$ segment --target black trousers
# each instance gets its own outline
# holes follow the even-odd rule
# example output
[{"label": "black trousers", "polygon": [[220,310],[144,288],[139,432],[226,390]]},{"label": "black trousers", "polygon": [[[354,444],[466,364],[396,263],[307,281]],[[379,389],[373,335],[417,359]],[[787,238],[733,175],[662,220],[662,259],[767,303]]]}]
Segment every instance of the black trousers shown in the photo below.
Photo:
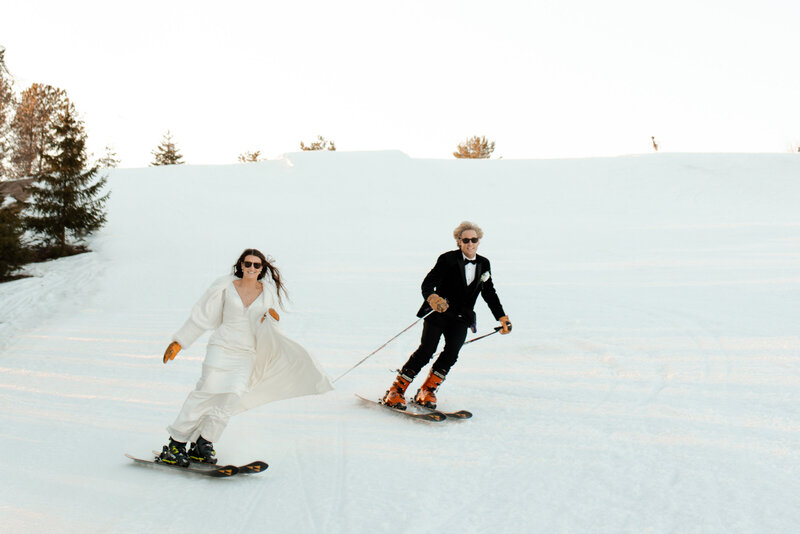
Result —
[{"label": "black trousers", "polygon": [[429,363],[438,347],[441,337],[445,339],[444,348],[432,366],[432,370],[445,376],[457,361],[459,352],[466,339],[468,326],[466,322],[458,318],[439,314],[434,314],[425,319],[419,347],[410,357],[401,370],[403,374],[411,378],[415,377],[423,367]]}]

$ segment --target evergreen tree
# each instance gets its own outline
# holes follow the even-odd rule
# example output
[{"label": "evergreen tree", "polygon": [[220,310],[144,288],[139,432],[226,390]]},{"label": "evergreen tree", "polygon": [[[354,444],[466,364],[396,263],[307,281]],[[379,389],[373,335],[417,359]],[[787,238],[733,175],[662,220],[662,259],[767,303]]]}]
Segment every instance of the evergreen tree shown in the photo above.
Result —
[{"label": "evergreen tree", "polygon": [[3,62],[2,49],[0,49],[0,179],[11,177],[12,173],[10,165],[11,149],[11,124],[15,103],[13,91],[13,82],[7,71]]},{"label": "evergreen tree", "polygon": [[305,143],[301,141],[300,146],[303,151],[316,151],[320,150],[337,151],[334,142],[326,140],[323,136],[319,135],[318,134],[317,141],[313,142],[309,145],[305,145]]},{"label": "evergreen tree", "polygon": [[102,226],[106,220],[104,206],[108,198],[108,193],[102,194],[107,177],[98,175],[98,165],[87,169],[86,136],[82,122],[77,118],[73,104],[67,102],[57,115],[55,126],[56,136],[56,154],[46,156],[44,161],[45,171],[37,175],[31,187],[31,197],[28,202],[29,213],[25,218],[26,227],[41,236],[45,246],[59,246],[58,255],[65,255],[69,252],[68,239],[73,236],[81,239]]},{"label": "evergreen tree", "polygon": [[17,202],[10,203],[6,201],[6,197],[0,192],[0,282],[9,279],[13,273],[28,261],[28,251],[23,242],[24,229],[20,216],[20,206]]},{"label": "evergreen tree", "polygon": [[118,167],[120,162],[116,152],[112,146],[107,145],[104,150],[104,154],[102,158],[98,162],[98,166],[105,169]]},{"label": "evergreen tree", "polygon": [[490,142],[484,137],[473,136],[457,146],[457,151],[452,154],[457,158],[462,159],[489,159],[495,147],[495,142]]},{"label": "evergreen tree", "polygon": [[169,129],[163,137],[161,143],[152,153],[154,157],[154,161],[150,164],[152,166],[175,165],[184,163],[183,157],[178,150],[174,142]]},{"label": "evergreen tree", "polygon": [[58,113],[69,101],[65,91],[48,85],[35,83],[23,92],[16,108],[16,113],[11,124],[13,149],[11,162],[17,177],[33,176],[44,171],[44,162],[45,158],[54,154],[56,149],[56,139],[55,124]]}]

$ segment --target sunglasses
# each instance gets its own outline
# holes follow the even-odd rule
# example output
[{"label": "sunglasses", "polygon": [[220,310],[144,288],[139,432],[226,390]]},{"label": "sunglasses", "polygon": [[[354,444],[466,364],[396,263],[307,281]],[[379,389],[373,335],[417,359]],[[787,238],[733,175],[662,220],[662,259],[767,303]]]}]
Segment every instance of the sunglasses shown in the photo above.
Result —
[{"label": "sunglasses", "polygon": [[244,261],[243,264],[245,268],[250,268],[252,267],[256,269],[261,269],[263,263],[257,262]]},{"label": "sunglasses", "polygon": [[476,238],[462,238],[461,240],[464,244],[473,243],[477,243],[479,242],[479,238],[475,237]]}]

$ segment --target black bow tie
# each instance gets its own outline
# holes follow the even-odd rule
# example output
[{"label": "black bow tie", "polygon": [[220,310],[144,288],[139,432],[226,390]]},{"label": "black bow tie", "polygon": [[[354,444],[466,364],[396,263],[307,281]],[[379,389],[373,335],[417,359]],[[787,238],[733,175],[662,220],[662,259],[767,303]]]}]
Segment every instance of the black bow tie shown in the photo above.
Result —
[{"label": "black bow tie", "polygon": [[477,263],[475,259],[471,260],[465,258],[464,262],[466,263],[464,264],[475,264]]}]

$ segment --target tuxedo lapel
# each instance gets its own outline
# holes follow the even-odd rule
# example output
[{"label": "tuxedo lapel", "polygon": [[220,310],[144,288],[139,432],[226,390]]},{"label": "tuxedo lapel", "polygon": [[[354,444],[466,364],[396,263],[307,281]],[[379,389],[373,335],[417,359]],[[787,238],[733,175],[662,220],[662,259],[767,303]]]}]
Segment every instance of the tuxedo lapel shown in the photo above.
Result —
[{"label": "tuxedo lapel", "polygon": [[461,282],[462,280],[462,286],[465,287],[467,286],[466,280],[465,265],[463,254],[459,253],[456,258],[456,264],[459,271]]},{"label": "tuxedo lapel", "polygon": [[483,271],[483,266],[481,261],[478,261],[476,264],[475,281],[476,279],[476,288],[479,288],[481,284],[481,278]]}]

